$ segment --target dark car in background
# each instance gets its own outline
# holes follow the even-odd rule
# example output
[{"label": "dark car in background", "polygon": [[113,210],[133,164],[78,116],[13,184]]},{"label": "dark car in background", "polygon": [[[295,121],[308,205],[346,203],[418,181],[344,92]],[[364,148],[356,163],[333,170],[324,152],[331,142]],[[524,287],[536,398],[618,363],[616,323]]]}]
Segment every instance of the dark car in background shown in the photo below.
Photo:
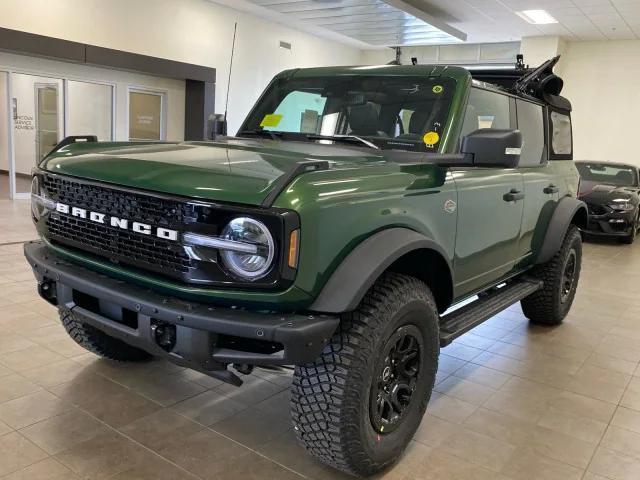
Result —
[{"label": "dark car in background", "polygon": [[589,216],[588,225],[584,232],[588,234],[617,237],[624,243],[633,243],[640,225],[640,215],[639,211],[640,197],[639,169],[632,165],[619,163],[582,161],[576,163],[580,176],[579,198],[587,204]]}]

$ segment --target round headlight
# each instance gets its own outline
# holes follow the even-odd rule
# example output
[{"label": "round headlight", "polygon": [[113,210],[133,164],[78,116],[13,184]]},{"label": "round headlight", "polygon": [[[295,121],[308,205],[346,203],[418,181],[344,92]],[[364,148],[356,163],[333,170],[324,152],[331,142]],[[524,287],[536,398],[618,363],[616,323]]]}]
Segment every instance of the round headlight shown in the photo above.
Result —
[{"label": "round headlight", "polygon": [[234,250],[219,250],[226,267],[237,276],[246,280],[256,280],[266,275],[272,263],[275,252],[275,246],[273,238],[268,229],[263,223],[248,217],[240,217],[232,220],[223,230],[221,235],[222,239],[252,244],[257,247],[255,253],[246,253]]}]

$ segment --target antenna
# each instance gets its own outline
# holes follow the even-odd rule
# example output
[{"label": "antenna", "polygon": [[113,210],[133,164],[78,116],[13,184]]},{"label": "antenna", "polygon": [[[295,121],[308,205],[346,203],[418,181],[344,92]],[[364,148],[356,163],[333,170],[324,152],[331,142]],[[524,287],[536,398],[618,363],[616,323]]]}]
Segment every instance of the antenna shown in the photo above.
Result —
[{"label": "antenna", "polygon": [[234,27],[232,46],[229,71],[227,89],[226,95],[225,110],[225,121],[227,118],[228,109],[231,75],[232,71],[235,48],[237,29],[237,22],[235,22]]}]

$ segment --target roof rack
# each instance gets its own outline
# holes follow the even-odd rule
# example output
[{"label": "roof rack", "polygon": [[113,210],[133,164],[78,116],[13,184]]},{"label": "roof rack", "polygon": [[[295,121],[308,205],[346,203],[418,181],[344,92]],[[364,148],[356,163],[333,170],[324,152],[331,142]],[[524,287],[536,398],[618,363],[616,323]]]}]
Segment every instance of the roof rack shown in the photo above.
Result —
[{"label": "roof rack", "polygon": [[514,94],[537,99],[546,103],[556,108],[571,111],[571,104],[567,99],[560,96],[564,83],[562,79],[553,73],[553,69],[560,59],[559,55],[548,60],[536,68],[528,68],[524,63],[522,55],[518,55],[515,65],[495,65],[473,66],[466,67],[474,79],[497,85]]}]

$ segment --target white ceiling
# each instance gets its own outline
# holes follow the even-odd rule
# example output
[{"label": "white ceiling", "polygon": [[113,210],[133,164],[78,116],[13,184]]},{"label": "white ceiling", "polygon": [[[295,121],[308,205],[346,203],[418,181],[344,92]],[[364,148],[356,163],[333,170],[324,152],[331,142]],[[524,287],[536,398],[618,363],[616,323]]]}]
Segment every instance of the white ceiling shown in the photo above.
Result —
[{"label": "white ceiling", "polygon": [[[559,35],[571,40],[639,39],[640,35],[640,0],[389,0],[212,0],[313,33],[364,48],[378,48],[385,46],[459,43],[462,39],[472,43],[519,41],[523,36]],[[545,9],[560,23],[545,25],[531,25],[514,12],[532,9]]]},{"label": "white ceiling", "polygon": [[[640,0],[448,0],[444,2],[428,0],[408,0],[413,5],[431,13],[437,18],[467,33],[469,43],[520,40],[523,36],[542,35],[560,35],[572,40],[640,39]],[[560,23],[547,25],[531,25],[515,14],[516,11],[543,9],[550,13]]]}]

